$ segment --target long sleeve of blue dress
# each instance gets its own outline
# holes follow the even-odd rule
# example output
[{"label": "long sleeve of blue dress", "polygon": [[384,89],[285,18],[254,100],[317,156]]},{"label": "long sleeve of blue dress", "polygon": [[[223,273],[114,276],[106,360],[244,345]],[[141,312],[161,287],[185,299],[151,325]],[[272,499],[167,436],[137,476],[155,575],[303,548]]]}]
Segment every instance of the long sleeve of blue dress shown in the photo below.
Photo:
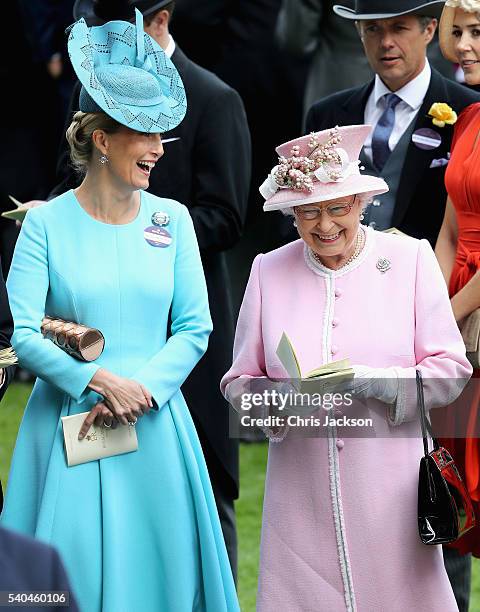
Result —
[{"label": "long sleeve of blue dress", "polygon": [[7,283],[7,287],[10,298],[10,305],[14,321],[14,333],[12,337],[12,344],[18,356],[20,365],[39,377],[59,388],[78,401],[84,398],[87,385],[99,367],[97,364],[82,362],[68,355],[49,340],[44,339],[40,331],[41,322],[45,314],[55,316],[54,312],[46,312],[46,304],[49,287],[49,267],[47,238],[40,210],[30,210],[27,215],[18,239]]},{"label": "long sleeve of blue dress", "polygon": [[178,222],[177,237],[177,248],[174,265],[174,289],[171,307],[171,335],[164,346],[143,365],[131,378],[143,384],[152,394],[158,406],[164,405],[179,388],[207,349],[209,335],[212,329],[207,293],[201,260],[192,221],[186,208],[184,208]]}]

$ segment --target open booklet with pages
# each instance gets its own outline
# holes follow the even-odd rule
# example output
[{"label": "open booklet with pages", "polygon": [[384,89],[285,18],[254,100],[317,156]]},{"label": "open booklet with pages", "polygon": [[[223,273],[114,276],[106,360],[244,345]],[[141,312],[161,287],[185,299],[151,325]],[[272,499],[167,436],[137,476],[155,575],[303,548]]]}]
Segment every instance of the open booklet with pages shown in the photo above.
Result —
[{"label": "open booklet with pages", "polygon": [[12,201],[18,208],[7,211],[2,212],[1,216],[5,218],[21,222],[23,221],[29,208],[20,202],[10,195],[9,197]]},{"label": "open booklet with pages", "polygon": [[14,351],[12,347],[7,347],[0,350],[0,369],[4,369],[8,367],[17,363],[17,356]]},{"label": "open booklet with pages", "polygon": [[311,382],[316,381],[315,389],[320,390],[335,385],[339,384],[354,377],[354,372],[350,365],[349,359],[345,359],[333,362],[320,366],[309,372],[304,374],[301,370],[298,358],[291,342],[286,333],[283,333],[276,350],[276,354],[287,372],[294,385],[297,386],[302,389],[306,387],[305,383],[309,383],[307,388],[312,389]]}]

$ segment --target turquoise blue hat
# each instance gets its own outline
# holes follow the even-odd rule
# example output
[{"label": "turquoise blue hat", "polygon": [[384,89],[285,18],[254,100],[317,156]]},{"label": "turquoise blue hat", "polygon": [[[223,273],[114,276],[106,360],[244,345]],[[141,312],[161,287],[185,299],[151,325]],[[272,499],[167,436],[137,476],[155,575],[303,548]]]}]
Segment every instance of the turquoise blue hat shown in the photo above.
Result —
[{"label": "turquoise blue hat", "polygon": [[68,42],[69,55],[74,69],[82,85],[80,96],[80,110],[84,112],[96,112],[103,111],[120,123],[134,130],[151,133],[161,133],[173,129],[183,120],[187,107],[185,90],[177,69],[161,48],[143,29],[143,15],[135,9],[136,25],[122,21],[112,21],[100,26],[88,28],[84,19],[80,19],[71,27]]}]

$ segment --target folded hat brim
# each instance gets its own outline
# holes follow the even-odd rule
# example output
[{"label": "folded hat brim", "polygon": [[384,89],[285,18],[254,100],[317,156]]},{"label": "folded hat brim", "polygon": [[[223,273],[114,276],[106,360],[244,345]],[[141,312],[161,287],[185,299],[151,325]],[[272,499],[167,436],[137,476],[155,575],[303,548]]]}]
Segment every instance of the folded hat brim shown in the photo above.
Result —
[{"label": "folded hat brim", "polygon": [[152,105],[129,104],[121,101],[122,95],[115,96],[115,92],[106,88],[95,75],[102,66],[109,64],[110,53],[115,53],[115,64],[123,65],[127,68],[135,65],[136,51],[136,26],[125,21],[112,21],[100,26],[88,28],[85,20],[81,19],[71,27],[68,42],[68,50],[73,67],[80,81],[88,94],[103,111],[121,124],[137,131],[149,133],[163,133],[176,127],[184,118],[187,106],[184,86],[176,68],[158,44],[148,34],[141,32],[144,38],[146,71],[155,78],[162,93],[162,102]]},{"label": "folded hat brim", "polygon": [[373,197],[389,191],[388,186],[384,180],[378,177],[367,175],[357,175],[352,175],[342,182],[320,183],[315,181],[313,193],[284,188],[280,188],[274,195],[265,202],[263,209],[265,212],[290,208],[303,205],[323,202],[353,195],[359,195],[363,194]]},{"label": "folded hat brim", "polygon": [[423,15],[438,19],[441,15],[444,4],[444,0],[439,0],[437,1],[425,3],[413,9],[391,13],[356,13],[354,9],[341,5],[333,5],[333,11],[340,17],[352,20],[364,20],[387,19],[405,15]]},{"label": "folded hat brim", "polygon": [[440,19],[439,28],[439,40],[441,51],[445,58],[455,64],[458,60],[455,50],[455,40],[452,34],[456,9],[445,5]]}]

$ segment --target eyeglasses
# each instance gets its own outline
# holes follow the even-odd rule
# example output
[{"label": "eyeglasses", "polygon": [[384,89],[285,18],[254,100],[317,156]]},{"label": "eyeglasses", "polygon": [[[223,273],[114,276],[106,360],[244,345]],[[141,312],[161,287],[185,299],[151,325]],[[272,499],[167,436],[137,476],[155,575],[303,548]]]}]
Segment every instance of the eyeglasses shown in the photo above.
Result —
[{"label": "eyeglasses", "polygon": [[318,219],[324,210],[330,217],[341,217],[346,215],[350,212],[354,205],[355,199],[351,202],[339,202],[322,208],[316,207],[309,208],[305,207],[295,207],[294,210],[295,214],[302,219],[310,221]]}]

